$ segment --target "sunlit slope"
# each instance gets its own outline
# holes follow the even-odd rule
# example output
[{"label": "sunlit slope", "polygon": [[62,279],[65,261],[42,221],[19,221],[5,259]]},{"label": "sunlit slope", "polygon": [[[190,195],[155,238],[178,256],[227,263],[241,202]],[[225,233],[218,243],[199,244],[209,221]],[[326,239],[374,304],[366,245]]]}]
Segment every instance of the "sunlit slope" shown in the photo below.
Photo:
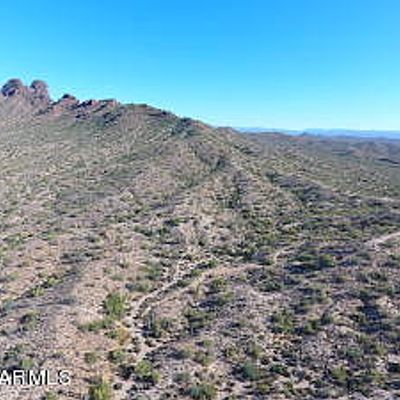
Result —
[{"label": "sunlit slope", "polygon": [[0,147],[0,302],[0,357],[5,368],[69,370],[73,379],[69,387],[1,388],[0,399],[40,399],[49,392],[61,399],[80,398],[90,393],[92,399],[294,399],[349,398],[351,392],[370,398],[393,398],[398,391],[399,278],[400,240],[400,218],[398,188],[398,144],[294,138],[281,135],[246,136],[229,129],[215,129],[200,122],[182,118],[145,105],[122,105],[115,101],[80,101],[70,96],[31,105],[32,90],[23,90],[30,106],[18,92],[1,98]]}]

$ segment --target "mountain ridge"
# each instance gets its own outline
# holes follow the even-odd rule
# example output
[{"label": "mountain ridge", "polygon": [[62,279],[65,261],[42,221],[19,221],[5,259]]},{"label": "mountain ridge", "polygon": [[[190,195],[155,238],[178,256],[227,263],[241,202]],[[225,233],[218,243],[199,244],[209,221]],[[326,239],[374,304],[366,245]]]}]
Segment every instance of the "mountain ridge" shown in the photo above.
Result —
[{"label": "mountain ridge", "polygon": [[86,399],[95,400],[182,399],[186,400],[267,399],[375,398],[390,399],[398,394],[398,333],[400,230],[400,145],[395,143],[272,134],[241,134],[230,128],[215,128],[204,123],[141,104],[124,105],[92,100],[81,102],[69,95],[43,107],[29,98],[35,90],[24,89],[17,83],[5,89],[9,96],[0,101],[0,336],[0,364],[8,371],[23,369],[70,370],[72,383],[67,387],[1,387],[0,400]]}]

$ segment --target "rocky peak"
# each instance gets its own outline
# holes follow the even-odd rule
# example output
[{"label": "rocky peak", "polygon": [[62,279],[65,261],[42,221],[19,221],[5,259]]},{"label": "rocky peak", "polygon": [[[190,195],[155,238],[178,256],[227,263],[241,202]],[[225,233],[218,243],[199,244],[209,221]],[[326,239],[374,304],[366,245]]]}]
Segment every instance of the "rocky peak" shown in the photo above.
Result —
[{"label": "rocky peak", "polygon": [[65,94],[58,101],[53,101],[50,97],[47,83],[41,80],[34,80],[29,86],[24,84],[21,80],[13,78],[7,81],[0,89],[0,101],[3,114],[10,116],[27,116],[34,115],[41,116],[46,115],[49,117],[56,117],[64,114],[81,119],[85,119],[101,115],[118,106],[118,102],[114,100],[88,100],[81,102],[75,97],[69,94]]},{"label": "rocky peak", "polygon": [[26,88],[21,80],[17,79],[10,79],[2,86],[1,91],[2,95],[6,97],[10,97],[24,92]]},{"label": "rocky peak", "polygon": [[79,100],[74,96],[70,94],[64,94],[61,98],[56,104],[66,107],[73,107],[78,105],[79,104]]},{"label": "rocky peak", "polygon": [[49,93],[47,84],[43,81],[39,80],[34,80],[29,87],[27,86],[19,79],[14,78],[9,80],[2,86],[1,90],[1,94],[6,98],[15,98],[24,102],[30,104],[35,107],[44,107],[49,105],[51,101]]},{"label": "rocky peak", "polygon": [[36,97],[45,100],[50,100],[50,96],[48,92],[48,86],[46,82],[39,80],[34,80],[31,84],[29,90],[30,88],[31,93]]}]

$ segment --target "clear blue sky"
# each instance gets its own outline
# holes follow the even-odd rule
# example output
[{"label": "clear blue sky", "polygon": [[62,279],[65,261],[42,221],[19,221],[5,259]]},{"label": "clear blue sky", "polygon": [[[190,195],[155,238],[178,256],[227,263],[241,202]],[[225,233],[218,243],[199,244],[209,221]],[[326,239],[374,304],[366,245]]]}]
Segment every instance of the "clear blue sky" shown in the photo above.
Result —
[{"label": "clear blue sky", "polygon": [[68,91],[81,99],[114,97],[125,102],[143,102],[219,125],[277,127],[302,129],[307,128],[400,129],[400,0],[116,0],[110,1],[76,0],[2,0],[0,4],[0,79],[4,81],[11,77],[19,77],[28,82],[35,78],[47,80],[54,98]]}]

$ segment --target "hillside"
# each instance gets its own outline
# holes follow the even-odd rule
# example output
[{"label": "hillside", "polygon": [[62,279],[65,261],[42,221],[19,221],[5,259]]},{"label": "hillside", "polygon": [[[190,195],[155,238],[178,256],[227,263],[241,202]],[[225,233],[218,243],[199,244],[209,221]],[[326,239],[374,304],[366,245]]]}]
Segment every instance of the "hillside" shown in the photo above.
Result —
[{"label": "hillside", "polygon": [[71,385],[51,387],[0,387],[0,400],[53,399],[152,399],[393,399],[400,394],[400,142],[394,142],[285,136],[278,134],[244,135],[229,129],[215,129],[205,124],[144,105],[123,105],[114,100],[92,100],[81,102],[69,94],[56,101],[51,100],[45,82],[35,81],[29,88],[17,79],[4,84],[0,96],[0,357],[3,369],[60,369],[72,371]]}]

